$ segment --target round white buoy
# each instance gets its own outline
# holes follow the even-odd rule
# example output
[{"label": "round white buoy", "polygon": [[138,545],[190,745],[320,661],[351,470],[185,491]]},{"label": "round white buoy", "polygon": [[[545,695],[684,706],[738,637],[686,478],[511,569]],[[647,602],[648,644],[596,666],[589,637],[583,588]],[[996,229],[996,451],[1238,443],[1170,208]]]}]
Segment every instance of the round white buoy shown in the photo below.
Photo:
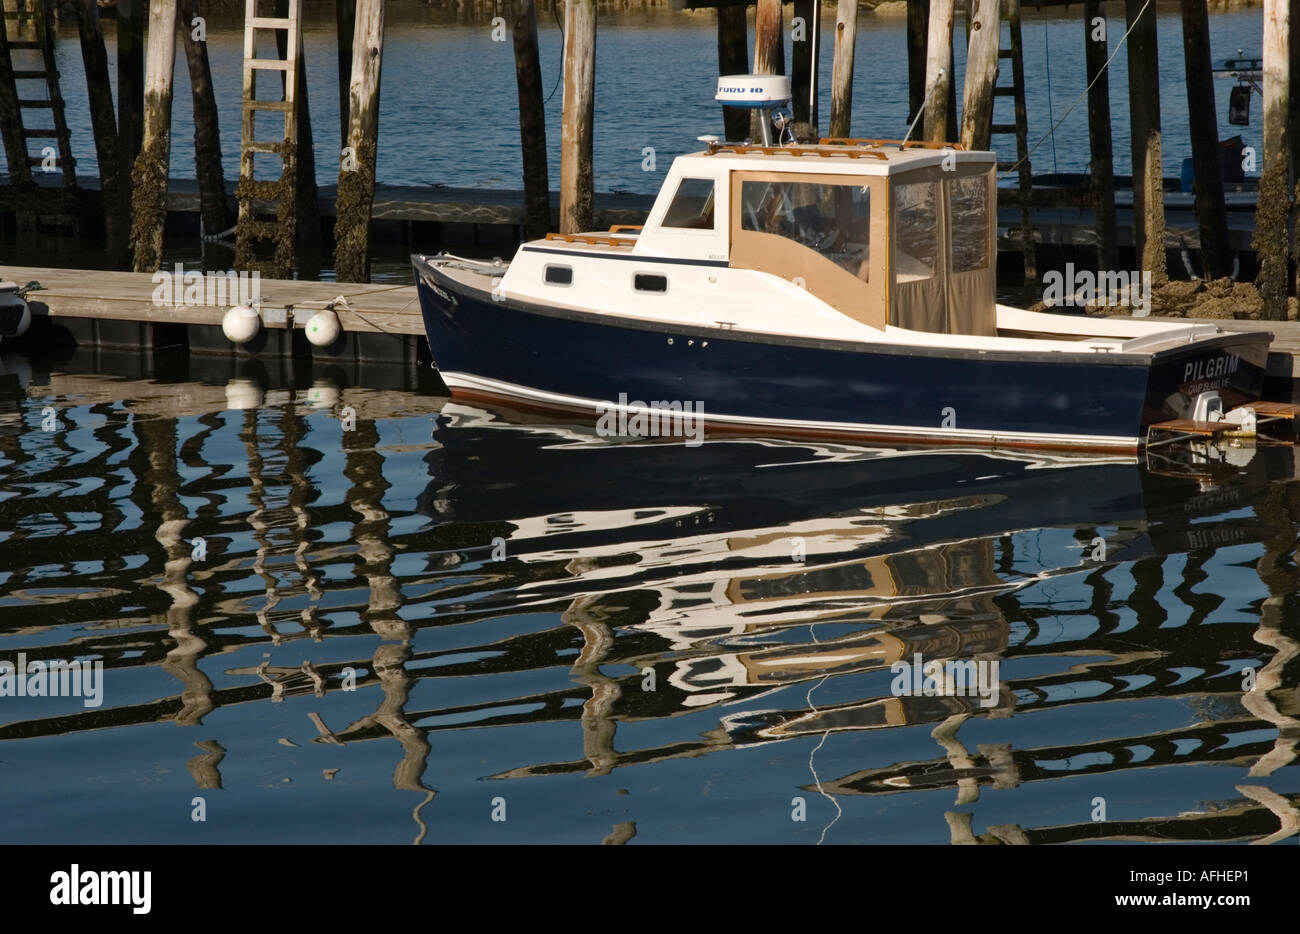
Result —
[{"label": "round white buoy", "polygon": [[246,305],[237,305],[230,308],[223,318],[222,325],[223,332],[227,338],[234,343],[241,344],[247,343],[255,337],[259,331],[261,326],[260,318],[256,310]]},{"label": "round white buoy", "polygon": [[259,407],[263,400],[263,391],[256,381],[244,378],[236,378],[230,380],[225,389],[227,408],[239,410],[254,409]]},{"label": "round white buoy", "polygon": [[315,408],[331,409],[338,403],[340,396],[339,388],[331,382],[324,380],[316,380],[308,391],[308,400]]},{"label": "round white buoy", "polygon": [[25,300],[15,293],[0,293],[0,339],[15,339],[23,336],[30,327],[32,318],[30,308]]},{"label": "round white buoy", "polygon": [[338,338],[341,332],[341,327],[337,316],[331,309],[322,309],[315,313],[305,326],[305,333],[310,343],[318,347],[327,347],[334,343]]}]

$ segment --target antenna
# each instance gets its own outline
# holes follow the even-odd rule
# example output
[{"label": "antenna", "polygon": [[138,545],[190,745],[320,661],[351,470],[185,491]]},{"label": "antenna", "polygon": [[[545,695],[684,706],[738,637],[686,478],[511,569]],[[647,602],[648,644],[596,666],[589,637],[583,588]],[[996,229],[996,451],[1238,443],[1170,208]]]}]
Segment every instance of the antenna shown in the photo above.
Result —
[{"label": "antenna", "polygon": [[809,124],[810,136],[815,143],[821,132],[815,129],[814,122],[817,106],[818,77],[817,72],[819,35],[820,29],[820,3],[815,1],[812,5],[811,44],[809,86]]},{"label": "antenna", "polygon": [[[931,96],[938,86],[938,80],[936,80],[927,93],[922,105],[913,119],[904,138],[899,145],[900,150],[904,149],[907,142],[909,141],[917,123],[925,112],[927,108]],[[941,67],[936,74],[936,79],[943,77],[945,70]]]}]

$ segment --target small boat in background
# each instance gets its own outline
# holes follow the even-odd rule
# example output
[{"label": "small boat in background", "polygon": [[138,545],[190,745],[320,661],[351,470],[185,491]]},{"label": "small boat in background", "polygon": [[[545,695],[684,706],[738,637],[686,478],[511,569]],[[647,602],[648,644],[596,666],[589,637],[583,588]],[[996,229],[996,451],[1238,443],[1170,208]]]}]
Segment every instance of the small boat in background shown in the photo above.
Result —
[{"label": "small boat in background", "polygon": [[[486,263],[447,256],[412,258],[431,355],[452,395],[592,415],[695,404],[709,431],[1005,447],[1132,451],[1144,445],[1150,428],[1173,420],[1192,430],[1217,419],[1253,430],[1271,333],[1230,333],[1209,324],[1032,312],[996,303],[996,156],[941,144],[872,139],[822,139],[816,144],[732,144],[705,137],[705,150],[675,159],[643,228],[549,236],[522,245],[511,263]],[[719,78],[718,100],[731,105],[772,107],[789,98],[788,81],[778,75]]]}]

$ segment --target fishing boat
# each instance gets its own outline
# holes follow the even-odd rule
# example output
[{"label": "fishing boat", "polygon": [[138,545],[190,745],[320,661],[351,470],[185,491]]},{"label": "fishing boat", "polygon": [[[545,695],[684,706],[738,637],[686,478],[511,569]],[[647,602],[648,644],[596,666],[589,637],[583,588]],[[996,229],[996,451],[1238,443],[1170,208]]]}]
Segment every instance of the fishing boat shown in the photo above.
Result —
[{"label": "fishing boat", "polygon": [[759,142],[729,143],[703,136],[704,149],[675,159],[643,227],[548,236],[522,244],[511,262],[483,262],[447,255],[411,257],[433,361],[453,397],[512,403],[600,418],[617,415],[621,434],[644,429],[647,412],[700,417],[708,430],[868,440],[1076,450],[1136,451],[1157,425],[1195,434],[1214,421],[1253,431],[1271,337],[1267,331],[1232,333],[1210,324],[1027,311],[996,301],[996,155],[954,145],[878,139],[822,139],[814,145],[793,143],[779,102],[789,99],[788,80],[776,75],[719,78],[718,101],[769,110]]}]

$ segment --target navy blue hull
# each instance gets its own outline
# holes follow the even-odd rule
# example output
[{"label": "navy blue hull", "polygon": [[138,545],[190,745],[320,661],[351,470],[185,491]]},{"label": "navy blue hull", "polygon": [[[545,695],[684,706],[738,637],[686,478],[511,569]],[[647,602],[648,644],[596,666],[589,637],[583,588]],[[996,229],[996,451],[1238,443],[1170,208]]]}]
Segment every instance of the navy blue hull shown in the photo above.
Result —
[{"label": "navy blue hull", "polygon": [[572,400],[600,401],[605,400],[700,402],[707,419],[723,416],[734,423],[818,434],[1046,447],[1135,447],[1149,423],[1187,414],[1175,409],[1180,388],[1214,382],[1228,406],[1259,398],[1268,343],[1265,335],[1231,335],[1152,357],[1145,355],[932,351],[760,335],[642,322],[613,322],[603,316],[496,300],[488,293],[470,290],[417,259],[415,265],[423,317],[434,360],[441,373],[476,377],[473,387],[448,379],[455,395],[521,397],[519,393],[490,388],[487,381]]}]

